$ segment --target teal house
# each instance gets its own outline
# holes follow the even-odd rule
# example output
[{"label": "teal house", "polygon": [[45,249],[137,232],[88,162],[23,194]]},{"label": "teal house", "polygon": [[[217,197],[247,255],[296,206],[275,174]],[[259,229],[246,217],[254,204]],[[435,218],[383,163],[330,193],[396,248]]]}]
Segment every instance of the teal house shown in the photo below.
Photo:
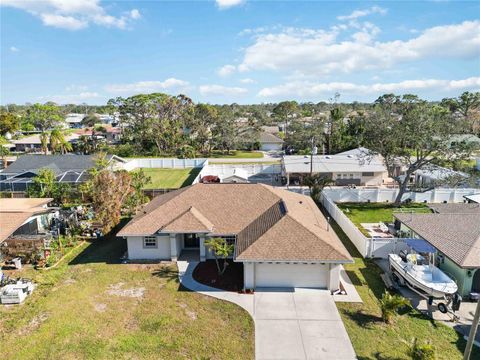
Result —
[{"label": "teal house", "polygon": [[480,204],[431,204],[432,214],[395,214],[396,219],[401,222],[401,229],[410,237],[417,237],[425,240],[437,249],[435,259],[436,265],[456,281],[460,293],[466,300],[474,294],[480,294]]}]

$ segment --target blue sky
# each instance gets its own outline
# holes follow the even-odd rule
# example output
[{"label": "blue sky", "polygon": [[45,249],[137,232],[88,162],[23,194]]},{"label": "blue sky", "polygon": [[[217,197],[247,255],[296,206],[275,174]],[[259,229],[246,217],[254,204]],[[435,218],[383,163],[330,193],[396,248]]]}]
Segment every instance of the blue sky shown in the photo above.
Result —
[{"label": "blue sky", "polygon": [[145,1],[51,0],[40,1],[0,0],[1,22],[1,103],[43,102],[104,104],[109,98],[147,92],[185,93],[195,101],[215,103],[257,103],[294,99],[300,101],[326,101],[338,92],[342,101],[371,101],[384,93],[415,93],[427,99],[438,99],[480,89],[480,3],[455,1],[405,2],[250,1],[246,0],[190,1]]}]

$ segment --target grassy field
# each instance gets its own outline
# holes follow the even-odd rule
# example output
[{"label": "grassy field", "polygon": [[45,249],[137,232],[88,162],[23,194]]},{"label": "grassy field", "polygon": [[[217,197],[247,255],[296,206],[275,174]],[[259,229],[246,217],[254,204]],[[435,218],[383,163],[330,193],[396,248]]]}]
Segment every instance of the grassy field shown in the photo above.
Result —
[{"label": "grassy field", "polygon": [[[354,264],[343,265],[356,288],[364,303],[363,304],[345,303],[336,303],[358,358],[362,360],[387,359],[391,360],[412,359],[407,354],[412,339],[416,337],[420,343],[431,342],[436,350],[437,359],[446,359],[450,360],[461,359],[466,342],[461,335],[454,330],[440,323],[434,321],[415,310],[406,310],[400,315],[396,316],[394,324],[390,325],[384,324],[381,318],[381,313],[379,301],[385,289],[384,284],[380,277],[382,270],[371,260],[363,259],[349,239],[337,224],[333,222],[332,226],[355,260]],[[474,346],[474,353],[470,359],[480,359],[480,350]]]},{"label": "grassy field", "polygon": [[395,208],[392,204],[384,203],[337,203],[337,205],[349,218],[364,234],[368,236],[366,230],[359,224],[364,223],[393,222],[393,212],[401,212],[430,213],[431,211],[427,206],[427,204],[419,203],[412,203],[407,205],[403,205],[401,208]]},{"label": "grassy field", "polygon": [[9,359],[212,359],[252,359],[254,355],[254,331],[253,322],[248,314],[236,305],[188,291],[179,285],[176,266],[120,264],[118,260],[125,250],[126,246],[123,240],[110,239],[91,244],[86,244],[57,268],[41,272],[26,269],[22,275],[33,277],[40,286],[22,306],[0,307],[0,339],[2,358]]},{"label": "grassy field", "polygon": [[264,156],[265,155],[261,152],[255,151],[239,151],[235,150],[231,151],[228,153],[222,153],[224,152],[217,150],[213,150],[209,157],[210,158],[263,158]]},{"label": "grassy field", "polygon": [[170,169],[148,168],[142,168],[144,173],[151,178],[150,183],[144,189],[174,189],[189,185],[190,185],[195,178],[197,176],[201,169],[196,168],[178,169]]}]

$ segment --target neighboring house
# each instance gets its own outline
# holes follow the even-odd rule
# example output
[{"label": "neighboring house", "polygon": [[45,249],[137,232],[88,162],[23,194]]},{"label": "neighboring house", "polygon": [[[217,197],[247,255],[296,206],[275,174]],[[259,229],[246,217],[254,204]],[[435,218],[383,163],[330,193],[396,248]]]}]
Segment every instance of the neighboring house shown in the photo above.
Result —
[{"label": "neighboring house", "polygon": [[443,185],[447,187],[460,185],[468,180],[469,176],[465,173],[442,167],[435,165],[431,165],[421,169],[415,171],[415,182],[416,186],[425,188],[430,187],[437,187]]},{"label": "neighboring house", "polygon": [[422,238],[428,242],[437,249],[436,258],[436,264],[456,281],[461,295],[467,297],[472,293],[480,293],[480,204],[436,204],[431,206],[435,213],[431,214],[393,214],[401,223],[401,229],[408,232],[410,236]]},{"label": "neighboring house", "polygon": [[[36,134],[29,136],[25,137],[18,140],[12,140],[11,143],[15,145],[15,152],[36,153],[43,153],[40,138],[40,134]],[[65,140],[71,143],[73,143],[79,138],[79,134],[69,134],[65,136]]]},{"label": "neighboring house", "polygon": [[266,132],[262,132],[260,135],[260,150],[265,151],[281,151],[284,143],[284,140],[270,133]]},{"label": "neighboring house", "polygon": [[[51,169],[56,175],[57,181],[77,185],[88,180],[88,170],[95,166],[95,155],[82,155],[66,154],[64,155],[25,155],[19,156],[15,162],[0,172],[0,191],[24,192],[41,169],[46,168]],[[126,161],[114,155],[109,155],[107,159],[113,168],[121,168]]]},{"label": "neighboring house", "polygon": [[72,113],[66,115],[65,121],[67,124],[69,128],[81,128],[82,126],[82,121],[86,116],[86,114]]},{"label": "neighboring house", "polygon": [[310,175],[310,168],[313,174],[323,174],[327,177],[332,179],[337,186],[353,185],[362,186],[380,186],[389,181],[388,172],[379,156],[367,156],[368,149],[359,148],[333,155],[315,155],[312,157],[309,155],[301,155],[284,156],[282,159],[282,174],[287,180],[287,185],[301,185],[305,177]]},{"label": "neighboring house", "polygon": [[227,176],[221,179],[222,184],[223,183],[248,183],[248,177],[249,179],[248,173],[245,169],[237,168],[235,168],[232,175]]},{"label": "neighboring house", "polygon": [[127,239],[129,260],[166,260],[177,261],[183,251],[195,252],[201,262],[214,257],[204,242],[210,237],[222,237],[236,246],[232,257],[234,261],[243,263],[245,288],[268,287],[302,287],[327,288],[333,291],[339,288],[340,264],[353,262],[350,255],[311,198],[286,190],[260,184],[196,184],[156,197],[116,235]]},{"label": "neighboring house", "polygon": [[[106,143],[112,144],[119,143],[121,138],[122,132],[122,128],[113,126],[108,124],[102,126],[105,131],[95,131],[95,137],[97,140],[101,139],[105,139]],[[87,128],[76,131],[77,136],[82,136],[92,137],[93,135],[92,128]]]},{"label": "neighboring house", "polygon": [[12,236],[21,235],[35,235],[48,231],[49,223],[53,215],[54,210],[46,205],[54,199],[48,198],[7,198],[9,199],[0,198],[0,244]]}]

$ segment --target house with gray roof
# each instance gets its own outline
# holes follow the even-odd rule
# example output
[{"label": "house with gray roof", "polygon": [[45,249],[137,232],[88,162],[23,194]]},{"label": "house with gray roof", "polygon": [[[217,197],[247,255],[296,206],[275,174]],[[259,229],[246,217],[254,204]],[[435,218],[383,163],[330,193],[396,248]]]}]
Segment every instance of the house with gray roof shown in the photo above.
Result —
[{"label": "house with gray roof", "polygon": [[379,186],[385,183],[389,179],[387,170],[382,160],[379,156],[370,156],[368,150],[363,148],[359,148],[333,155],[315,155],[312,157],[309,155],[298,155],[284,156],[282,159],[282,176],[287,179],[287,185],[301,185],[305,177],[309,175],[311,169],[313,174],[322,174],[334,181],[335,185]]},{"label": "house with gray roof", "polygon": [[283,145],[285,141],[274,134],[265,131],[260,134],[260,140],[259,138],[260,146],[260,150],[265,151],[278,151],[282,150]]},{"label": "house with gray roof", "polygon": [[480,293],[480,209],[479,204],[435,204],[433,210],[436,212],[429,214],[414,214],[398,213],[394,214],[395,218],[401,222],[401,229],[407,233],[409,237],[417,237],[425,240],[437,249],[436,258],[437,266],[452,277],[457,283],[460,295],[468,297],[471,293]]},{"label": "house with gray roof", "polygon": [[[95,166],[95,155],[78,155],[74,154],[52,155],[24,155],[20,156],[10,165],[0,172],[0,191],[22,192],[26,191],[29,185],[41,169],[49,169],[53,171],[56,177],[57,181],[77,185],[88,180],[88,171]],[[126,161],[116,155],[108,155],[107,160],[112,167],[117,168],[121,167]]]},{"label": "house with gray roof", "polygon": [[175,261],[186,254],[197,261],[204,261],[215,258],[206,244],[206,240],[213,237],[222,237],[229,243],[234,245],[233,260],[243,264],[244,286],[247,290],[258,287],[298,287],[338,289],[341,264],[353,262],[350,255],[312,199],[307,196],[261,184],[218,183],[206,184],[200,183],[155,197],[151,202],[116,235],[127,239],[128,257],[131,261],[148,260],[164,260]]}]

